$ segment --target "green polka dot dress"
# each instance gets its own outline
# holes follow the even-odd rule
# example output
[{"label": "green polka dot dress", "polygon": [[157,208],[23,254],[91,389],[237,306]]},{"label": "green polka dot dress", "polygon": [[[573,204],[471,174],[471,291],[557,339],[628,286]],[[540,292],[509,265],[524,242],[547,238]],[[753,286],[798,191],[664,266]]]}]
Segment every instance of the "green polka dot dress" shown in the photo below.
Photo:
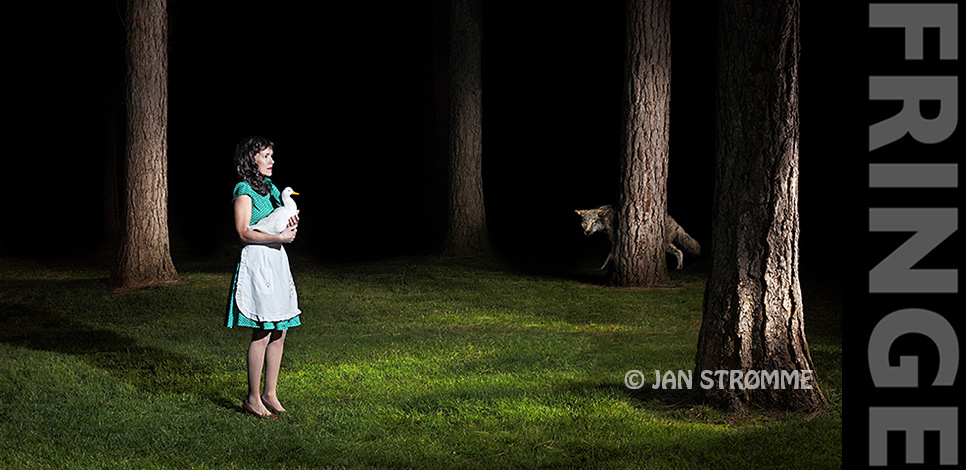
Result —
[{"label": "green polka dot dress", "polygon": [[[268,330],[283,330],[300,325],[300,311],[297,304],[297,296],[286,253],[281,243],[274,244],[249,244],[242,249],[241,258],[234,273],[226,312],[225,325],[230,328],[240,326]],[[271,213],[280,203],[280,192],[269,179],[265,178],[270,190],[268,195],[263,196],[254,191],[247,182],[240,182],[235,187],[232,201],[243,195],[250,196],[252,203],[252,215],[249,225],[253,225]]]}]

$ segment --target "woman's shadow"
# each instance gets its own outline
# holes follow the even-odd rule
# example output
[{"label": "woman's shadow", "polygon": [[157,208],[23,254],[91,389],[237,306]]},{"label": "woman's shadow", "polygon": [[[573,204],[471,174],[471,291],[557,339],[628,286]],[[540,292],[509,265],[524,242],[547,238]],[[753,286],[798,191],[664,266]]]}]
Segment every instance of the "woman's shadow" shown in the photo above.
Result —
[{"label": "woman's shadow", "polygon": [[139,345],[135,339],[124,336],[114,331],[92,327],[76,321],[62,313],[37,308],[13,299],[0,297],[0,320],[4,325],[4,331],[0,337],[0,341],[18,347],[74,356],[93,367],[106,371],[119,379],[130,383],[140,390],[152,393],[192,394],[208,400],[221,407],[240,410],[239,406],[222,396],[221,392],[233,386],[225,378],[221,378],[209,366],[193,358],[154,347]]}]

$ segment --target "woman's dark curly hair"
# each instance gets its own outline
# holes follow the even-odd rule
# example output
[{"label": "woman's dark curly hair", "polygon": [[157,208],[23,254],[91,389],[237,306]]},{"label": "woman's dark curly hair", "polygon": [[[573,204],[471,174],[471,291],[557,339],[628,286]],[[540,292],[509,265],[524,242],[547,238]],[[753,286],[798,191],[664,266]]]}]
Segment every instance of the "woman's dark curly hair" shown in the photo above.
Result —
[{"label": "woman's dark curly hair", "polygon": [[265,180],[265,176],[259,173],[257,164],[253,157],[259,152],[267,148],[273,148],[274,144],[267,139],[256,136],[252,136],[242,140],[237,144],[235,152],[235,161],[236,171],[239,177],[244,181],[250,184],[253,190],[259,194],[264,196],[269,193],[269,187]]}]

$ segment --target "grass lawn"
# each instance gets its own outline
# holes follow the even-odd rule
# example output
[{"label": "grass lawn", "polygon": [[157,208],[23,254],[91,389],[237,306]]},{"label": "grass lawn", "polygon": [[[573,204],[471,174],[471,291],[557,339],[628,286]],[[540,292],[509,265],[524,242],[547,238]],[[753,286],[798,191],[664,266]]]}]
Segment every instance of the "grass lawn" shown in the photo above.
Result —
[{"label": "grass lawn", "polygon": [[496,468],[519,467],[661,468],[838,468],[841,464],[841,347],[839,302],[805,283],[807,332],[818,378],[833,407],[819,416],[759,412],[739,420],[701,406],[683,405],[684,391],[630,390],[623,385],[624,374],[633,368],[646,372],[692,369],[700,320],[704,280],[699,273],[673,273],[675,287],[646,290],[615,289],[562,277],[527,274],[497,263],[463,263],[437,258],[408,258],[357,264],[311,265],[292,259],[304,324],[291,331],[283,360],[278,396],[291,413],[278,420],[259,420],[242,412],[239,404],[246,393],[245,358],[250,330],[220,326],[233,265],[220,262],[179,266],[183,283],[115,294],[100,283],[107,271],[43,267],[27,262],[0,259],[0,317],[4,326],[0,348],[0,468],[171,468]]}]

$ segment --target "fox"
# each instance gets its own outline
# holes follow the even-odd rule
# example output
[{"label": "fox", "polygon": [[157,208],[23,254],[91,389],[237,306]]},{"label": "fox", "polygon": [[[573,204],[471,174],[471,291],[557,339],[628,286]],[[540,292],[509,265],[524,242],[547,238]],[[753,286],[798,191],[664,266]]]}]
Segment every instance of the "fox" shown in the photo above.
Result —
[{"label": "fox", "polygon": [[[616,212],[611,205],[605,205],[595,209],[581,210],[574,211],[581,216],[581,224],[585,235],[589,237],[598,232],[606,234],[612,248],[599,270],[604,270],[612,260],[614,248],[614,223]],[[665,224],[665,251],[675,256],[677,262],[676,269],[679,270],[683,268],[683,253],[676,245],[678,245],[691,255],[699,256],[701,251],[701,245],[683,229],[671,216],[667,214]]]}]

